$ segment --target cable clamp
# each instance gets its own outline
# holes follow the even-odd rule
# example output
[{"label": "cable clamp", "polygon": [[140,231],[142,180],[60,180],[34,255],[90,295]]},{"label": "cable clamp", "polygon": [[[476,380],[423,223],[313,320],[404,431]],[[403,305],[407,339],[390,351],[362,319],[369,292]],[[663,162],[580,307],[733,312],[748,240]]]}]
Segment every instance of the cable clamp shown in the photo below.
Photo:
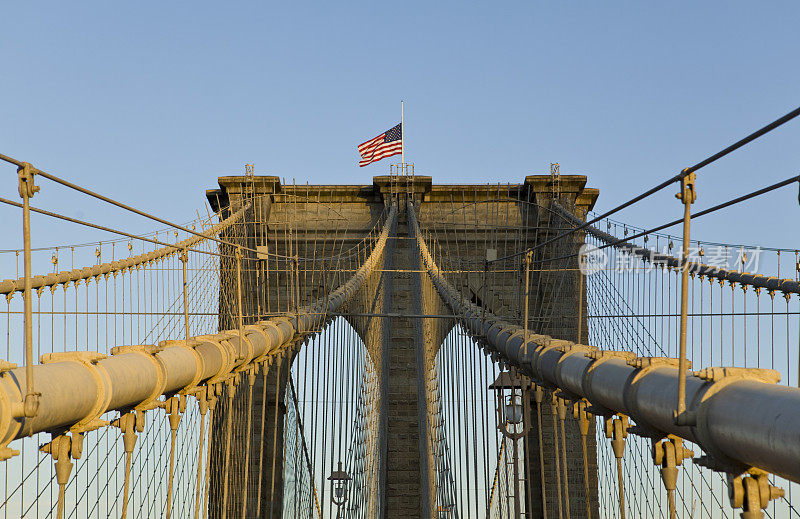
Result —
[{"label": "cable clamp", "polygon": [[[75,362],[86,368],[91,375],[95,385],[96,397],[91,409],[82,419],[69,428],[73,434],[73,443],[82,441],[82,433],[90,431],[108,425],[108,421],[99,418],[106,412],[111,400],[111,383],[107,373],[97,364],[108,356],[99,352],[82,351],[78,352],[55,352],[42,355],[40,360],[42,364],[62,362]],[[77,458],[80,456],[72,456]]]},{"label": "cable clamp", "polygon": [[611,358],[615,358],[632,359],[636,357],[635,353],[626,351],[610,350],[593,350],[595,351],[590,351],[585,354],[585,357],[594,360],[605,360]]},{"label": "cable clamp", "polygon": [[675,197],[685,203],[691,204],[695,202],[697,197],[695,186],[696,174],[693,172],[681,178],[681,192],[676,194]]},{"label": "cable clamp", "polygon": [[692,423],[679,425],[691,425],[696,439],[695,443],[699,444],[708,455],[698,460],[698,464],[717,470],[736,474],[744,472],[747,468],[715,447],[715,442],[709,429],[708,420],[709,401],[718,393],[730,385],[738,382],[750,380],[770,384],[777,384],[780,380],[780,373],[775,370],[768,369],[725,367],[709,367],[693,372],[693,376],[706,382],[695,395],[691,404],[686,403],[692,410],[687,409],[686,414],[693,419]]},{"label": "cable clamp", "polygon": [[164,365],[157,355],[164,349],[163,344],[155,345],[144,344],[142,345],[126,345],[113,347],[110,351],[112,356],[135,353],[144,355],[152,364],[155,370],[156,376],[156,382],[150,394],[142,402],[135,406],[135,410],[143,412],[149,410],[160,407],[160,401],[158,400],[163,392],[166,385],[166,370]]},{"label": "cable clamp", "polygon": [[[665,366],[678,368],[679,363],[679,359],[666,357],[636,357],[627,360],[628,365],[637,369],[644,369],[652,367],[658,367]],[[691,365],[690,361],[687,360],[687,366]]]},{"label": "cable clamp", "polygon": [[36,170],[30,163],[24,162],[18,169],[18,178],[19,182],[18,187],[19,196],[24,199],[33,197],[40,189],[40,187],[34,184],[34,175]]},{"label": "cable clamp", "polygon": [[623,414],[618,414],[617,416],[605,417],[605,437],[611,440],[612,449],[616,458],[620,460],[623,456],[625,445],[625,440],[628,434],[628,417]]},{"label": "cable clamp", "polygon": [[670,435],[665,439],[661,441],[653,440],[651,452],[653,461],[655,465],[660,466],[660,473],[664,486],[668,493],[671,506],[674,506],[674,492],[677,486],[678,472],[678,467],[682,464],[683,460],[691,458],[694,454],[692,450],[684,448],[682,439],[676,436]]},{"label": "cable clamp", "polygon": [[742,508],[741,518],[746,519],[755,519],[764,517],[762,510],[766,508],[771,500],[785,497],[785,490],[770,484],[767,473],[759,469],[750,468],[744,476],[738,476],[728,475],[728,493],[732,508]]},{"label": "cable clamp", "polygon": [[777,384],[780,380],[781,376],[778,370],[758,368],[724,367],[709,367],[693,372],[694,376],[708,382],[715,383],[725,380],[730,381],[741,379],[755,380],[766,383]]},{"label": "cable clamp", "polygon": [[57,482],[62,487],[67,484],[71,470],[74,464],[71,462],[71,458],[79,458],[81,453],[80,451],[76,457],[75,448],[78,442],[82,444],[81,439],[77,442],[72,438],[65,434],[63,435],[54,435],[50,442],[40,446],[40,451],[47,454],[50,454],[55,461],[56,476]]}]

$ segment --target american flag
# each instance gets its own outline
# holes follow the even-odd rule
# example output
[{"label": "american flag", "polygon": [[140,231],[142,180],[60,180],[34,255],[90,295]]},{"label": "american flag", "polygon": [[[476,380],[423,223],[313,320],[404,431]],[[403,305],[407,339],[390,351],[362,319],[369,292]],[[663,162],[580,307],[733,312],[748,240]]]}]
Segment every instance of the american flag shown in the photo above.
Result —
[{"label": "american flag", "polygon": [[362,167],[374,162],[390,156],[402,153],[402,123],[401,123],[374,138],[363,143],[358,146],[358,151],[361,156],[358,166]]}]

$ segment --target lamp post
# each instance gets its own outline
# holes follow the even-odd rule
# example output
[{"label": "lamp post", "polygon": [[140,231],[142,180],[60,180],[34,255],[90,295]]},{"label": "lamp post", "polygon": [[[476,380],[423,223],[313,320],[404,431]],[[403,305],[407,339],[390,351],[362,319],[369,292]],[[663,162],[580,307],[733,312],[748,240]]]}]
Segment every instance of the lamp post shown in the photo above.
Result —
[{"label": "lamp post", "polygon": [[351,479],[347,473],[342,470],[342,462],[338,461],[338,469],[331,474],[328,479],[331,483],[331,501],[337,508],[337,519],[341,518],[341,508],[348,499],[348,487]]},{"label": "lamp post", "polygon": [[517,441],[525,436],[530,429],[530,398],[527,381],[523,381],[514,371],[503,371],[488,388],[496,391],[497,405],[497,428],[504,436],[512,441],[514,481],[514,519],[521,519],[521,506],[519,496],[520,485]]}]

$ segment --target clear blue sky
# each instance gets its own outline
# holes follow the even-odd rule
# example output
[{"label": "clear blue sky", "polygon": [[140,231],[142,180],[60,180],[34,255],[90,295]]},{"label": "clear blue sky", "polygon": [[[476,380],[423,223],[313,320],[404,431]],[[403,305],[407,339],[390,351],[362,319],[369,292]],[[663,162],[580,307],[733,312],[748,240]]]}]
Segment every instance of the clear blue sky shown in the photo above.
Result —
[{"label": "clear blue sky", "polygon": [[[406,99],[406,159],[437,182],[519,182],[528,174],[548,172],[549,162],[560,161],[562,173],[584,173],[601,192],[598,208],[603,210],[663,180],[800,104],[800,37],[796,29],[800,10],[795,2],[682,2],[678,3],[570,1],[467,4],[463,2],[378,3],[306,2],[6,2],[0,9],[4,22],[0,34],[0,152],[32,162],[36,166],[170,219],[190,220],[219,175],[242,174],[245,163],[255,163],[256,172],[316,183],[370,183],[373,175],[387,174],[389,160],[358,169],[355,146],[398,122],[400,99]],[[698,181],[698,209],[799,173],[799,120],[702,172]],[[797,188],[793,187],[696,225],[694,237],[775,246],[799,247]],[[45,181],[35,204],[142,232],[157,225],[66,193]],[[680,216],[680,205],[669,191],[618,216],[644,226]],[[88,236],[83,232],[38,218],[34,222],[34,245],[51,245]],[[0,209],[7,226],[0,248],[19,248],[19,210]],[[0,196],[17,199],[14,168],[1,166]]]}]

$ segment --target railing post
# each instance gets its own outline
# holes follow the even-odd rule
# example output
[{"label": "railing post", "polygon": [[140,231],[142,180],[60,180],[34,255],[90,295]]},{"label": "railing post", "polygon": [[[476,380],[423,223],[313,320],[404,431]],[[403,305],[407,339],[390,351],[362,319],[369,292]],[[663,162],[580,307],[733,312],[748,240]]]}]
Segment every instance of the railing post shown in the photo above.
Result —
[{"label": "railing post", "polygon": [[185,339],[188,341],[190,337],[189,312],[188,311],[188,296],[187,289],[188,291],[187,273],[188,253],[186,248],[181,253],[179,257],[182,263],[183,296],[184,317],[185,331]]},{"label": "railing post", "polygon": [[30,210],[29,199],[41,189],[34,184],[34,168],[28,163],[24,163],[18,169],[18,192],[23,201],[23,230],[24,252],[24,301],[26,392],[24,404],[24,417],[31,418],[36,415],[39,407],[38,396],[34,389],[33,370],[33,334],[32,311],[32,285]]},{"label": "railing post", "polygon": [[681,192],[676,194],[676,198],[680,199],[684,205],[682,255],[680,264],[682,269],[681,288],[680,346],[679,354],[677,407],[675,414],[676,423],[680,425],[690,425],[693,421],[686,416],[686,401],[685,403],[687,361],[686,357],[688,298],[689,270],[688,260],[690,243],[691,204],[696,200],[695,179],[695,173],[692,172],[681,178]]}]

